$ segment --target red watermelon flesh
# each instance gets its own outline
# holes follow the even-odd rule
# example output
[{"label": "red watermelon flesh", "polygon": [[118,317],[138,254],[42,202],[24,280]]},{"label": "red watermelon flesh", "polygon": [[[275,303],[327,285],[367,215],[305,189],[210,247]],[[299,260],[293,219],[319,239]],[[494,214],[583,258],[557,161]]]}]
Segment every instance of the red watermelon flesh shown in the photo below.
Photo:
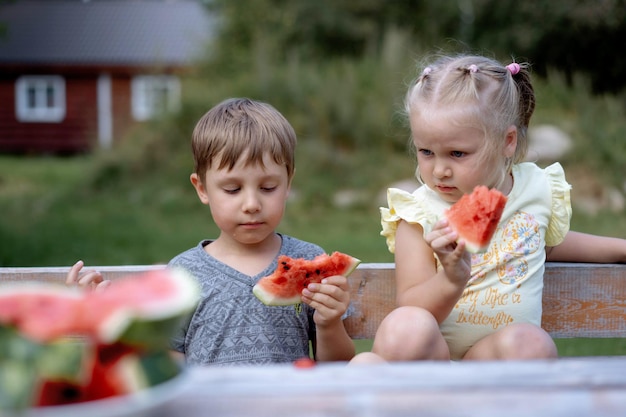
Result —
[{"label": "red watermelon flesh", "polygon": [[34,405],[38,407],[45,406],[66,405],[84,401],[83,388],[77,383],[64,380],[45,380],[41,383],[37,397],[34,402]]},{"label": "red watermelon flesh", "polygon": [[89,373],[85,381],[75,381],[62,378],[56,378],[52,377],[44,380],[41,385],[34,406],[46,406],[61,405],[101,399],[130,393],[136,391],[127,381],[123,372],[125,368],[129,366],[129,360],[134,358],[139,354],[132,349],[122,344],[102,345],[92,345],[93,353],[93,359],[84,362],[83,366]]},{"label": "red watermelon flesh", "polygon": [[89,383],[83,387],[84,399],[88,401],[137,392],[149,387],[162,383],[176,376],[180,370],[179,365],[168,351],[140,352],[119,343],[111,345],[99,345],[97,358],[92,369],[91,379]]},{"label": "red watermelon flesh", "polygon": [[471,194],[466,194],[447,210],[445,215],[450,225],[459,235],[459,239],[464,241],[469,252],[477,253],[486,251],[495,232],[505,207],[507,199],[498,189],[490,189],[485,186],[476,186]]},{"label": "red watermelon flesh", "polygon": [[180,369],[178,364],[167,351],[153,352],[142,352],[121,343],[116,343],[109,345],[98,344],[92,347],[94,352],[93,360],[85,361],[83,366],[89,370],[88,380],[79,382],[62,378],[51,378],[43,380],[40,385],[34,402],[34,406],[54,406],[96,400],[134,393],[154,385],[162,383],[176,376]]},{"label": "red watermelon flesh", "polygon": [[349,255],[334,251],[331,255],[325,254],[320,255],[311,260],[299,258],[293,258],[283,255],[278,257],[278,266],[274,273],[260,279],[253,288],[253,294],[266,305],[279,306],[291,305],[301,302],[301,291],[311,283],[320,283],[324,278],[336,275],[348,276],[359,264],[360,260]]},{"label": "red watermelon flesh", "polygon": [[86,385],[82,387],[83,401],[89,401],[121,395],[133,392],[145,386],[135,388],[124,375],[125,368],[129,368],[126,372],[130,373],[133,367],[132,362],[136,360],[137,353],[123,344],[114,344],[110,345],[98,345],[96,349],[96,359],[93,364],[90,381]]},{"label": "red watermelon flesh", "polygon": [[34,341],[44,342],[76,332],[74,317],[80,317],[81,313],[83,300],[80,293],[59,285],[32,283],[19,283],[0,287],[0,324],[15,326],[21,334]]}]

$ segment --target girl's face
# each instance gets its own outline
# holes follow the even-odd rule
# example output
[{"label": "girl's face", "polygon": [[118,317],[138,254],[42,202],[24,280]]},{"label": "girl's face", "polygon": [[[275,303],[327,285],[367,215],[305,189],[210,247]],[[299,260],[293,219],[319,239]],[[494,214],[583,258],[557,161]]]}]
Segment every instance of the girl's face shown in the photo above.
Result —
[{"label": "girl's face", "polygon": [[507,143],[503,155],[486,148],[490,145],[483,131],[466,123],[458,116],[460,112],[449,109],[430,110],[426,117],[412,111],[410,121],[413,140],[416,148],[419,173],[422,181],[445,201],[453,203],[459,200],[463,194],[469,193],[478,185],[485,185],[491,188],[496,187],[507,195],[512,185],[512,179],[506,175],[505,158],[513,155],[516,142],[514,134],[512,149]]},{"label": "girl's face", "polygon": [[247,157],[243,154],[231,171],[227,168],[217,169],[218,163],[213,163],[202,179],[195,173],[191,175],[191,180],[202,203],[210,207],[214,221],[221,231],[219,239],[227,239],[233,244],[254,245],[263,243],[269,238],[273,238],[275,230],[282,219],[290,187],[290,183],[285,166],[277,164],[266,154],[263,159],[263,165],[258,164],[246,165]]}]

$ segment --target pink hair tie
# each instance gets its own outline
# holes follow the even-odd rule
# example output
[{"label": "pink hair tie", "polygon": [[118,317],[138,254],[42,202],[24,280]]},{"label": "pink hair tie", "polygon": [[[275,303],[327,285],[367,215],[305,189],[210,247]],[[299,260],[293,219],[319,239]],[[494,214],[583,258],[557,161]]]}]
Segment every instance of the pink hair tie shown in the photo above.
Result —
[{"label": "pink hair tie", "polygon": [[468,68],[469,72],[474,73],[476,73],[478,71],[478,67],[474,64],[471,64]]},{"label": "pink hair tie", "polygon": [[521,68],[519,64],[517,63],[512,63],[506,66],[506,67],[509,72],[513,75],[514,75],[518,74]]},{"label": "pink hair tie", "polygon": [[425,67],[423,71],[422,76],[427,76],[432,72],[432,68],[430,67]]}]

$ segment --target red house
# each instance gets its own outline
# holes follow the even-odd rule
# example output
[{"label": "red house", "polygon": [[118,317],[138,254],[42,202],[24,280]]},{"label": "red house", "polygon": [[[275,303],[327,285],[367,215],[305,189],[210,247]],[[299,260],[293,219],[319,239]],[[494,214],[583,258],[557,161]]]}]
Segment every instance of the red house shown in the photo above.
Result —
[{"label": "red house", "polygon": [[205,52],[213,24],[200,0],[17,0],[0,3],[0,153],[70,153],[86,151],[97,147],[108,148],[133,124],[156,116],[163,111],[177,110],[181,95],[180,74]]}]

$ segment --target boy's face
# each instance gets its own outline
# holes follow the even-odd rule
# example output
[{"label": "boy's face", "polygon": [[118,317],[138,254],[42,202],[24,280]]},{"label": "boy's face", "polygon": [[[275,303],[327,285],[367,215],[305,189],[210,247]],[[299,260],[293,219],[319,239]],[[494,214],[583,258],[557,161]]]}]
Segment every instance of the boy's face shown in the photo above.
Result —
[{"label": "boy's face", "polygon": [[259,164],[246,165],[247,157],[243,154],[231,171],[227,168],[218,169],[219,161],[211,165],[202,179],[195,173],[191,175],[191,180],[202,203],[209,206],[215,223],[221,230],[220,239],[227,238],[238,244],[252,245],[262,243],[273,235],[282,218],[290,187],[290,183],[285,166],[277,164],[266,154],[263,159],[263,166]]}]

